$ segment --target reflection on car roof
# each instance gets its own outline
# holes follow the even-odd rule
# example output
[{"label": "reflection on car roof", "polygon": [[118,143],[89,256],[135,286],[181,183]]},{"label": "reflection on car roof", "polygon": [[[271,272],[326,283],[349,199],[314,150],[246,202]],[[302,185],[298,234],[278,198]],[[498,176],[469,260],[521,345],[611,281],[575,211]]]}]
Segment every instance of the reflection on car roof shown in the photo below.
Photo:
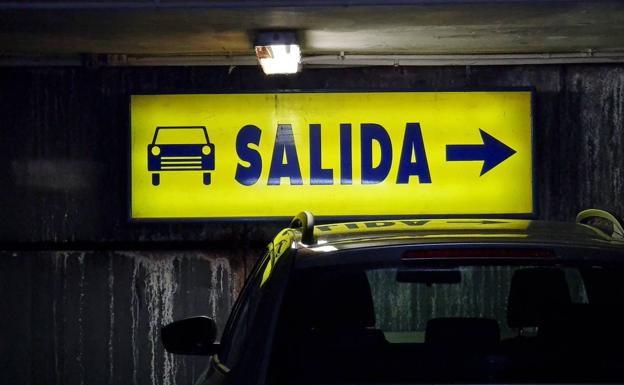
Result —
[{"label": "reflection on car roof", "polygon": [[417,243],[431,243],[437,240],[447,242],[453,238],[468,242],[481,242],[485,239],[489,238],[504,242],[516,242],[531,241],[543,243],[553,243],[614,245],[623,246],[623,242],[615,240],[588,226],[572,223],[514,219],[391,219],[316,225],[314,231],[318,245],[331,244],[335,245],[360,242],[365,239],[381,243],[385,240],[390,242],[399,238]]}]

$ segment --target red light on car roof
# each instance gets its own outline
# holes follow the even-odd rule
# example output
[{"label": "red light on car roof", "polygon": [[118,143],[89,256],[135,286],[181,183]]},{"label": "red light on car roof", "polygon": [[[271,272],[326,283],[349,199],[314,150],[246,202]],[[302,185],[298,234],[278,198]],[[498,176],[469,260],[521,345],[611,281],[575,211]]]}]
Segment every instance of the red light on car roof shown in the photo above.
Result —
[{"label": "red light on car roof", "polygon": [[443,249],[410,250],[403,253],[402,260],[408,260],[431,259],[494,259],[499,258],[503,259],[548,258],[555,258],[556,256],[552,250],[527,248],[447,248]]}]

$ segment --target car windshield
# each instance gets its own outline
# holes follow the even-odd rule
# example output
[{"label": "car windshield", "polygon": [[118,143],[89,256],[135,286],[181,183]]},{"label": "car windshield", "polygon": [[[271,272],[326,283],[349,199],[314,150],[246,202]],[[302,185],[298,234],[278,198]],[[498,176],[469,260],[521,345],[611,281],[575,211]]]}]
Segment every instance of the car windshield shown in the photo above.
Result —
[{"label": "car windshield", "polygon": [[161,126],[158,130],[154,139],[154,144],[160,145],[181,144],[207,144],[205,133],[203,127],[180,128],[176,127],[170,128],[162,128]]},{"label": "car windshield", "polygon": [[618,267],[591,265],[532,265],[528,264],[449,266],[444,267],[408,266],[398,263],[375,266],[354,264],[340,267],[298,268],[283,303],[277,329],[269,381],[274,384],[484,382],[622,382],[624,378],[624,331],[620,312],[624,299],[622,288],[624,270]]}]

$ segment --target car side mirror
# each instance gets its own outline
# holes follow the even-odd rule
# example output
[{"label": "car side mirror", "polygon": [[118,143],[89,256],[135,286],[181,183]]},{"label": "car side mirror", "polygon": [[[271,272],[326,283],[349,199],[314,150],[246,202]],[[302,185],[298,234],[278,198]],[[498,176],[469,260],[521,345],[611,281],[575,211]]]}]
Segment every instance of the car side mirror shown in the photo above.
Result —
[{"label": "car side mirror", "polygon": [[215,343],[217,332],[216,324],[214,320],[206,316],[196,316],[173,322],[161,328],[161,336],[164,347],[168,352],[176,354],[195,355],[211,355],[217,353],[219,345]]}]

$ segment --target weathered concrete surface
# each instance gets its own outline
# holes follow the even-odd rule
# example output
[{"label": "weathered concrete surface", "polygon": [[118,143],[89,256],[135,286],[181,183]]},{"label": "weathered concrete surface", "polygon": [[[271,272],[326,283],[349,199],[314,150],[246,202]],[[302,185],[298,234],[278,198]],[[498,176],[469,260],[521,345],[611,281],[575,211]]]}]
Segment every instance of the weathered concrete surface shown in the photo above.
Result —
[{"label": "weathered concrete surface", "polygon": [[494,0],[482,1],[431,1],[427,0],[397,1],[216,1],[77,1],[0,1],[0,45],[4,54],[39,54],[48,55],[92,53],[108,54],[163,55],[245,55],[253,57],[253,31],[260,29],[297,29],[304,54],[339,54],[342,50],[348,54],[439,54],[588,52],[623,52],[624,48],[623,33],[624,4],[620,1],[559,1],[543,0],[521,1]]},{"label": "weathered concrete surface", "polygon": [[2,369],[0,373],[0,384],[166,384],[187,383],[206,367],[206,359],[189,359],[164,353],[160,343],[159,331],[161,326],[176,319],[196,314],[204,314],[216,318],[221,331],[235,295],[241,287],[246,269],[242,254],[233,254],[226,258],[218,253],[190,251],[182,252],[97,252],[66,251],[62,252],[0,252],[1,317],[0,324]]},{"label": "weathered concrete surface", "polygon": [[[206,361],[165,356],[154,338],[161,323],[198,313],[215,315],[221,326],[249,265],[260,255],[262,247],[283,223],[182,223],[176,224],[132,223],[128,221],[127,155],[129,122],[128,100],[133,93],[233,90],[318,89],[446,89],[535,86],[535,123],[539,212],[540,218],[571,220],[582,207],[600,207],[624,215],[624,65],[510,67],[376,68],[309,70],[292,77],[267,78],[257,68],[181,68],[101,69],[59,68],[0,68],[0,165],[0,245],[0,272],[0,357],[3,361],[0,383],[15,384],[176,384],[189,383]],[[28,251],[43,246],[50,250],[73,248],[87,251]]]},{"label": "weathered concrete surface", "polygon": [[5,165],[0,175],[0,204],[3,220],[0,224],[0,241],[44,242],[91,241],[208,241],[265,242],[284,223],[242,224],[140,224],[128,222],[128,197],[127,174],[128,164],[129,96],[134,93],[173,92],[208,92],[217,90],[326,89],[444,89],[531,86],[535,88],[535,123],[539,209],[540,218],[571,219],[578,210],[590,206],[604,207],[624,216],[622,170],[624,163],[623,107],[624,66],[610,65],[578,66],[546,66],[502,67],[382,68],[310,70],[292,77],[266,78],[258,68],[182,68],[102,69],[93,71],[72,68],[0,69],[0,162]]}]

